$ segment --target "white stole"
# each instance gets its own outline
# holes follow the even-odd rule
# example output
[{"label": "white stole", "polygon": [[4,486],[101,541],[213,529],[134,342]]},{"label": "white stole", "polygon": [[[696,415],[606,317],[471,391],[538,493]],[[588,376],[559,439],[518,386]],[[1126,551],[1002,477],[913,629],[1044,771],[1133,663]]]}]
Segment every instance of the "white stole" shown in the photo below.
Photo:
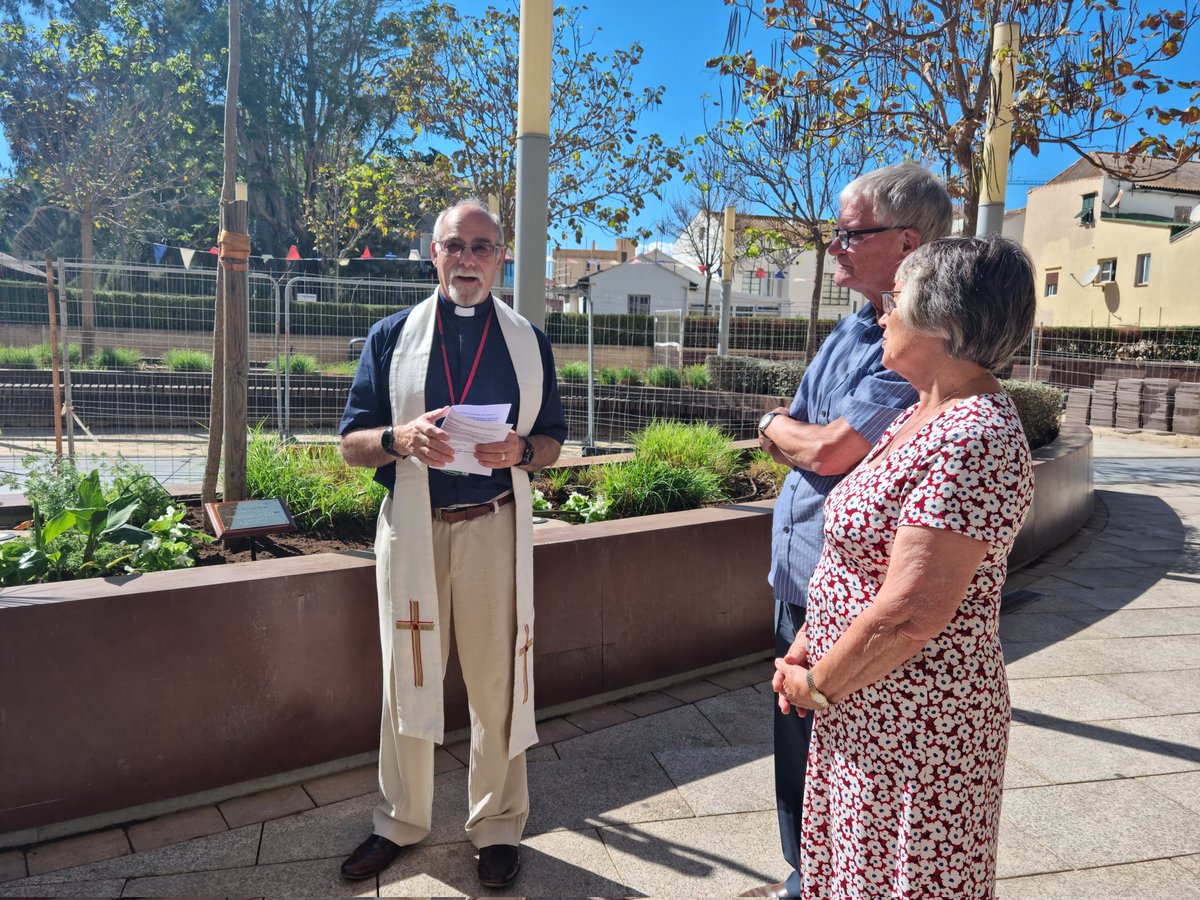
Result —
[{"label": "white stole", "polygon": [[[428,468],[411,456],[395,463],[395,488],[380,512],[376,538],[377,573],[385,698],[393,705],[401,734],[441,743],[444,735],[443,680],[444,667],[433,556]],[[532,507],[528,473],[514,466],[511,470],[515,505],[516,543],[515,547],[517,627],[512,661],[513,699],[509,730],[509,759],[536,743],[533,684],[533,594]],[[424,394],[436,323],[437,293],[412,309],[394,349],[390,369],[392,421],[397,424],[408,422],[429,411]],[[537,336],[531,324],[497,299],[492,304],[518,380],[520,403],[516,432],[523,437],[529,435],[541,407],[544,375]]]}]

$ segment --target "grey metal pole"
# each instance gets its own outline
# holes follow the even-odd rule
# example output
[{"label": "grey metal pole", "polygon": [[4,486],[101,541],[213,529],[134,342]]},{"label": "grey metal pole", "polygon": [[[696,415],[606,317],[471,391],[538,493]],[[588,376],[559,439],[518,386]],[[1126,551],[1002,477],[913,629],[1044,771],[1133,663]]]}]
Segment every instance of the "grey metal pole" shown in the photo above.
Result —
[{"label": "grey metal pole", "polygon": [[518,312],[537,327],[543,328],[545,323],[546,263],[548,212],[548,160],[549,154],[551,58],[553,27],[553,11],[551,0],[521,0],[518,75],[518,110],[516,164],[516,203],[514,287],[515,306]]},{"label": "grey metal pole", "polygon": [[595,374],[593,306],[590,295],[591,290],[590,283],[584,299],[587,306],[588,336],[587,350],[588,360],[587,393],[587,447],[595,447],[596,443],[595,432]]},{"label": "grey metal pole", "polygon": [[991,87],[982,158],[982,174],[976,235],[1002,234],[1007,177],[1011,149],[1012,115],[1011,109],[1016,69],[1016,57],[1020,47],[1020,26],[1016,23],[997,23],[993,29],[993,43],[991,67]]},{"label": "grey metal pole", "polygon": [[65,265],[61,257],[58,261],[58,293],[63,382],[63,403],[65,412],[68,454],[71,459],[75,460],[75,421],[72,397],[72,382],[69,347],[69,326],[65,279]]}]

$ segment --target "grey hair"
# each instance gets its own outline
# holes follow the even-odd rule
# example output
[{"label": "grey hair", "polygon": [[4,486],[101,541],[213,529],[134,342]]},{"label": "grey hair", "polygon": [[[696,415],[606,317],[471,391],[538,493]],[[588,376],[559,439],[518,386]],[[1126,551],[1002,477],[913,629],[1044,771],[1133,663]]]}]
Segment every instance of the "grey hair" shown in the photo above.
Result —
[{"label": "grey hair", "polygon": [[438,241],[442,232],[442,227],[447,216],[452,212],[461,208],[471,208],[480,210],[490,218],[496,230],[496,243],[500,246],[505,246],[505,233],[501,219],[484,201],[476,197],[468,197],[455,202],[439,213],[435,221],[432,234],[433,240]]},{"label": "grey hair", "polygon": [[902,163],[888,166],[866,173],[848,184],[841,193],[840,201],[843,206],[851,200],[862,199],[870,205],[874,218],[882,225],[910,227],[918,231],[923,243],[949,235],[953,216],[953,205],[947,189],[929,170],[915,163]]},{"label": "grey hair", "polygon": [[950,357],[967,360],[993,372],[1001,368],[1027,342],[1035,321],[1037,298],[1034,267],[1025,249],[1007,238],[992,236],[942,238],[920,246],[904,259],[897,272],[896,281],[904,285],[897,311],[905,323],[923,332],[944,337]]}]

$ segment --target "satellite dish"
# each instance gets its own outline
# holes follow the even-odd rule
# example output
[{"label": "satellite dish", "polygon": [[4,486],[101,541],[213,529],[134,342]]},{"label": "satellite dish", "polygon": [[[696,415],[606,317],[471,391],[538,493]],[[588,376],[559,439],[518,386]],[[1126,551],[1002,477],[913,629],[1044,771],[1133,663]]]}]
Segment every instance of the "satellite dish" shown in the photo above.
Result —
[{"label": "satellite dish", "polygon": [[1200,223],[1200,205],[1193,207],[1188,216],[1189,221],[1193,223]]},{"label": "satellite dish", "polygon": [[1097,264],[1090,267],[1080,277],[1072,276],[1081,286],[1092,284],[1101,271],[1101,265]]}]

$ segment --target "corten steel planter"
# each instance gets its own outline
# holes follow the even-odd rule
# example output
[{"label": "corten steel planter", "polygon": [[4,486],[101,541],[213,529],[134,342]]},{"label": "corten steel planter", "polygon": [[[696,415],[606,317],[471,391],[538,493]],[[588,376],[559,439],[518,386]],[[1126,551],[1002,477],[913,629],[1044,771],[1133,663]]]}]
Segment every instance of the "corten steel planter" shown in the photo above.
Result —
[{"label": "corten steel planter", "polygon": [[[372,553],[330,554],[0,590],[0,847],[93,827],[106,815],[230,786],[371,752],[377,747],[381,672]],[[535,532],[536,636],[534,651],[538,710],[634,690],[648,683],[772,650],[772,599],[766,582],[773,500]],[[1074,425],[1054,444],[1037,452],[1035,505],[1016,545],[1015,564],[1035,558],[1068,537],[1091,514],[1091,432]],[[451,659],[446,682],[448,730],[468,723],[457,660]]]}]

